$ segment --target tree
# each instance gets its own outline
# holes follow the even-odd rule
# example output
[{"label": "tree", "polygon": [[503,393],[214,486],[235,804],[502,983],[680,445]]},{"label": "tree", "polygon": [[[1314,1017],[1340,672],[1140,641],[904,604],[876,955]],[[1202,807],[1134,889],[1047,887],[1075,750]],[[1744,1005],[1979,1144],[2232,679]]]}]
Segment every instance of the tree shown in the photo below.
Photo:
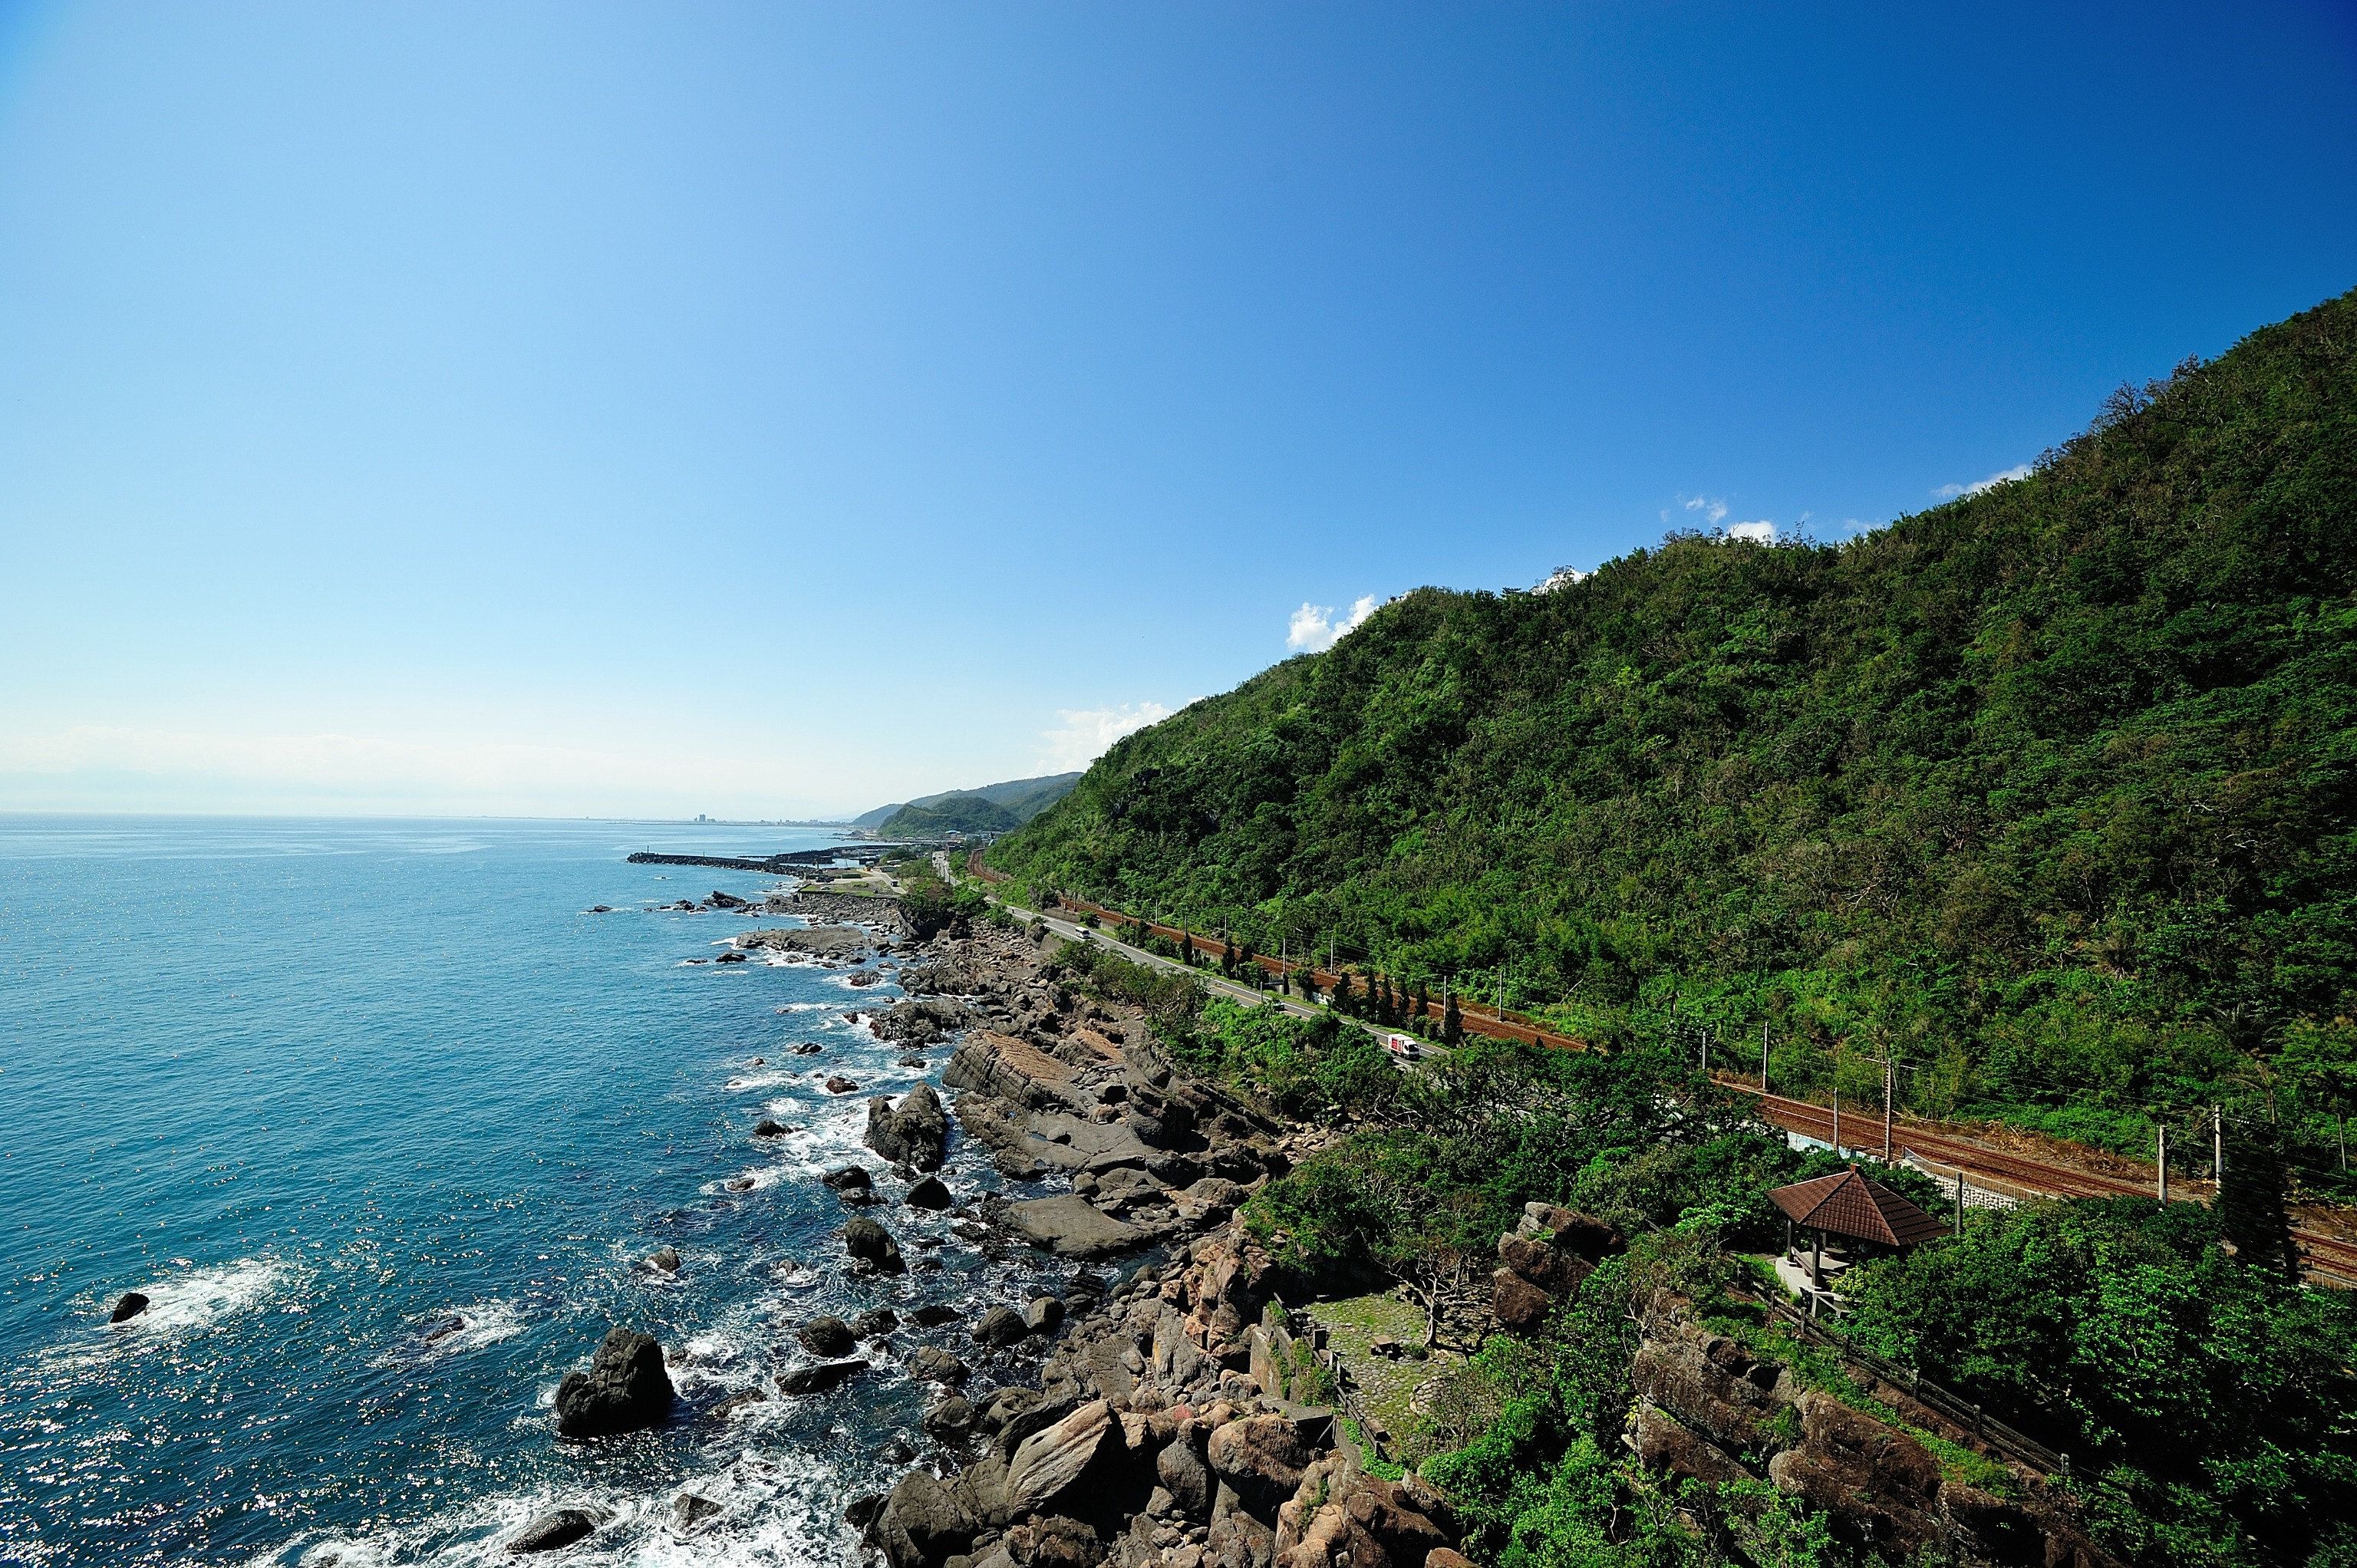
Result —
[{"label": "tree", "polygon": [[2291,1237],[2282,1153],[2272,1123],[2235,1123],[2228,1142],[2218,1201],[2220,1218],[2226,1235],[2234,1242],[2238,1257],[2246,1263],[2298,1277],[2299,1259]]},{"label": "tree", "polygon": [[1236,969],[1238,954],[1232,937],[1224,937],[1221,962],[1222,973],[1232,979]]},{"label": "tree", "polygon": [[1453,1047],[1460,1042],[1463,1034],[1460,1010],[1458,998],[1453,989],[1448,992],[1442,1024],[1442,1039],[1444,1044]]},{"label": "tree", "polygon": [[1427,987],[1424,982],[1419,981],[1415,987],[1412,1001],[1412,1016],[1419,1021],[1427,1016],[1429,1009],[1429,1000]]}]

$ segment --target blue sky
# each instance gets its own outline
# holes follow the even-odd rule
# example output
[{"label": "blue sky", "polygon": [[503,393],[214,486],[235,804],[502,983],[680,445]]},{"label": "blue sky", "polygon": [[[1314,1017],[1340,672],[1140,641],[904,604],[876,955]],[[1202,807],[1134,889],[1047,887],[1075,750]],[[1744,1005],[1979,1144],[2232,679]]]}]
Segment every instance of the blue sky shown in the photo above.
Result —
[{"label": "blue sky", "polygon": [[1713,520],[1840,537],[2011,468],[2084,424],[2103,394],[2357,284],[2357,21],[2342,5],[1797,8],[1593,5],[9,5],[0,16],[0,808],[789,816],[1077,765],[1125,724],[1223,688],[1415,585],[1521,586]]}]

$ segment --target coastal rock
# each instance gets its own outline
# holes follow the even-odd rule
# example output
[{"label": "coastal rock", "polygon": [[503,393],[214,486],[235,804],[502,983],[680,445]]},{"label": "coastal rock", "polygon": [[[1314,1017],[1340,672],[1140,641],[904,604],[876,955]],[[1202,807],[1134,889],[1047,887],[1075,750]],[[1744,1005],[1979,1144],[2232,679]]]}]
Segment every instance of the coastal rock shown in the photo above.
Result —
[{"label": "coastal rock", "polygon": [[1003,1348],[1023,1341],[1030,1332],[1022,1316],[1006,1305],[997,1305],[989,1309],[974,1326],[973,1335],[976,1341],[995,1348]]},{"label": "coastal rock", "polygon": [[522,1554],[554,1551],[586,1538],[596,1530],[603,1516],[580,1507],[554,1509],[538,1516],[505,1545],[509,1553]]},{"label": "coastal rock", "polygon": [[934,1176],[927,1176],[910,1187],[904,1197],[904,1202],[912,1207],[931,1210],[944,1210],[952,1207],[955,1200],[946,1186]]},{"label": "coastal rock", "polygon": [[109,1325],[121,1324],[146,1311],[150,1304],[150,1298],[138,1291],[128,1291],[120,1295],[109,1316]]},{"label": "coastal rock", "polygon": [[1437,1552],[1452,1552],[1447,1533],[1414,1507],[1399,1486],[1364,1474],[1339,1454],[1311,1466],[1295,1497],[1280,1508],[1275,1543],[1277,1568],[1418,1568]]},{"label": "coastal rock", "polygon": [[1141,1230],[1098,1210],[1080,1196],[1069,1194],[1016,1203],[1006,1208],[1007,1221],[1029,1242],[1062,1257],[1091,1260],[1107,1257],[1143,1244],[1149,1238]]},{"label": "coastal rock", "polygon": [[1274,1522],[1276,1509],[1298,1488],[1311,1457],[1293,1421],[1278,1414],[1240,1419],[1217,1427],[1210,1435],[1205,1455],[1211,1470],[1236,1494],[1245,1509],[1265,1522]]},{"label": "coastal rock", "polygon": [[967,1552],[982,1525],[957,1492],[921,1469],[902,1477],[876,1514],[872,1530],[892,1568],[942,1568],[949,1557]]},{"label": "coastal rock", "polygon": [[940,1303],[929,1303],[914,1309],[910,1315],[911,1320],[921,1326],[931,1327],[956,1321],[962,1315],[957,1308]]},{"label": "coastal rock", "polygon": [[743,1390],[729,1395],[714,1406],[709,1413],[715,1420],[726,1420],[739,1411],[754,1405],[767,1402],[769,1398],[767,1393],[758,1388]]},{"label": "coastal rock", "polygon": [[955,1443],[963,1441],[974,1428],[977,1413],[973,1404],[961,1395],[952,1394],[924,1412],[920,1423],[926,1433],[943,1442]]},{"label": "coastal rock", "polygon": [[682,1493],[673,1499],[673,1527],[683,1533],[693,1531],[725,1510],[722,1504],[694,1493]]},{"label": "coastal rock", "polygon": [[787,1135],[792,1129],[772,1119],[764,1117],[752,1128],[750,1135],[755,1138],[765,1138]]},{"label": "coastal rock", "polygon": [[608,1333],[596,1353],[589,1372],[570,1372],[560,1384],[554,1401],[558,1432],[568,1438],[612,1434],[659,1424],[668,1416],[674,1396],[658,1341],[653,1337],[617,1326]]},{"label": "coastal rock", "polygon": [[847,1254],[854,1259],[866,1263],[878,1272],[888,1273],[905,1273],[906,1264],[897,1242],[880,1224],[864,1216],[855,1216],[845,1227],[845,1244]]},{"label": "coastal rock", "polygon": [[641,1261],[643,1266],[654,1272],[668,1275],[676,1274],[682,1267],[682,1261],[676,1250],[669,1246],[659,1249]]},{"label": "coastal rock", "polygon": [[895,1103],[883,1096],[871,1099],[865,1143],[885,1158],[925,1171],[938,1170],[945,1159],[949,1120],[940,1099],[930,1085],[920,1085]]},{"label": "coastal rock", "polygon": [[1026,1305],[1023,1316],[1027,1330],[1033,1334],[1052,1334],[1061,1324],[1064,1315],[1064,1304],[1055,1296],[1033,1297]]},{"label": "coastal rock", "polygon": [[830,1169],[820,1176],[822,1184],[839,1192],[868,1189],[872,1185],[872,1176],[863,1166],[853,1165]]},{"label": "coastal rock", "polygon": [[824,1083],[824,1087],[829,1093],[837,1095],[855,1092],[858,1090],[859,1086],[856,1080],[840,1075],[828,1077]]},{"label": "coastal rock", "polygon": [[777,1380],[781,1392],[793,1396],[803,1396],[828,1391],[871,1369],[866,1360],[854,1359],[819,1363],[780,1375]]},{"label": "coastal rock", "polygon": [[862,1338],[870,1338],[891,1333],[899,1326],[899,1316],[890,1308],[878,1307],[866,1310],[850,1321],[854,1334]]},{"label": "coastal rock", "polygon": [[910,1358],[909,1365],[910,1378],[952,1387],[963,1384],[971,1373],[965,1363],[948,1351],[936,1347],[923,1347]]},{"label": "coastal rock", "polygon": [[838,1316],[828,1316],[816,1318],[804,1325],[798,1332],[799,1341],[811,1354],[824,1358],[840,1358],[848,1354],[854,1347],[855,1337],[853,1328]]},{"label": "coastal rock", "polygon": [[1087,1494],[1110,1488],[1127,1452],[1123,1425],[1107,1402],[1100,1400],[1084,1405],[1052,1424],[1026,1437],[1009,1460],[1006,1486],[1006,1503],[1010,1513],[1101,1511],[1101,1500]]},{"label": "coastal rock", "polygon": [[1017,1386],[1011,1386],[994,1391],[977,1411],[976,1427],[985,1433],[998,1434],[1011,1422],[1037,1407],[1042,1399],[1038,1391]]},{"label": "coastal rock", "polygon": [[1200,1522],[1208,1521],[1215,1494],[1213,1478],[1200,1448],[1205,1435],[1192,1422],[1183,1423],[1178,1436],[1156,1455],[1156,1467],[1158,1483],[1168,1492],[1178,1511],[1185,1518]]}]

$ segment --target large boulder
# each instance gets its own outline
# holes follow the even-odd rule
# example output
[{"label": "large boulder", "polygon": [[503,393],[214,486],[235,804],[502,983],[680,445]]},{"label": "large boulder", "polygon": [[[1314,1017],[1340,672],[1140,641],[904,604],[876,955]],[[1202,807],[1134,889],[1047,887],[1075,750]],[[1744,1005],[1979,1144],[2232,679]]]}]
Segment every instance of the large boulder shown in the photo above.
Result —
[{"label": "large boulder", "polygon": [[1617,1228],[1608,1222],[1571,1208],[1534,1201],[1524,1206],[1524,1216],[1518,1228],[1524,1235],[1546,1234],[1556,1250],[1577,1254],[1592,1263],[1622,1251],[1627,1243]]},{"label": "large boulder", "polygon": [[798,1337],[802,1347],[814,1356],[831,1359],[845,1357],[854,1348],[855,1336],[851,1326],[839,1317],[828,1316],[813,1319],[798,1331]]},{"label": "large boulder", "polygon": [[954,1206],[954,1198],[948,1187],[936,1176],[927,1175],[912,1185],[904,1197],[904,1202],[909,1207],[936,1211],[947,1209]]},{"label": "large boulder", "polygon": [[897,1242],[879,1223],[865,1216],[855,1216],[845,1227],[845,1243],[847,1254],[853,1259],[869,1265],[877,1272],[895,1274],[906,1272],[906,1264]]},{"label": "large boulder", "polygon": [[1029,1330],[1022,1316],[1006,1305],[992,1306],[975,1325],[972,1332],[975,1341],[995,1348],[1003,1348],[1018,1343],[1028,1336]]},{"label": "large boulder", "polygon": [[1211,1472],[1200,1451],[1204,1435],[1192,1422],[1181,1423],[1178,1435],[1155,1456],[1157,1480],[1171,1497],[1178,1511],[1190,1521],[1207,1522],[1215,1493]]},{"label": "large boulder", "polygon": [[505,1544],[507,1552],[522,1554],[553,1551],[571,1544],[593,1533],[602,1516],[582,1508],[567,1507],[549,1510],[536,1517]]},{"label": "large boulder", "polygon": [[121,1294],[110,1313],[109,1325],[123,1323],[146,1311],[150,1304],[150,1298],[142,1293],[135,1291],[128,1291]]},{"label": "large boulder", "polygon": [[1007,1470],[1006,1500],[1010,1513],[1101,1513],[1103,1494],[1125,1462],[1127,1450],[1123,1423],[1106,1401],[1097,1400],[1082,1406],[1052,1424],[1031,1434],[1014,1450]]},{"label": "large boulder", "polygon": [[924,1470],[916,1470],[900,1478],[876,1515],[872,1529],[892,1568],[941,1568],[950,1556],[965,1553],[982,1524],[960,1496]]},{"label": "large boulder", "polygon": [[974,1428],[977,1414],[972,1403],[960,1395],[952,1394],[924,1412],[920,1423],[925,1432],[942,1442],[963,1442]]},{"label": "large boulder", "polygon": [[1500,1268],[1492,1276],[1491,1308],[1501,1326],[1512,1332],[1526,1333],[1534,1331],[1546,1320],[1555,1300],[1546,1291],[1507,1268]]},{"label": "large boulder", "polygon": [[571,1372],[560,1383],[554,1401],[558,1432],[566,1437],[589,1437],[617,1434],[660,1424],[669,1415],[674,1396],[659,1342],[653,1337],[617,1326],[610,1331],[597,1351],[589,1372]]},{"label": "large boulder", "polygon": [[1147,1233],[1101,1212],[1078,1195],[1067,1194],[1010,1204],[1006,1213],[1009,1225],[1032,1244],[1067,1258],[1101,1259],[1137,1246],[1148,1240]]},{"label": "large boulder", "polygon": [[1281,1507],[1275,1539],[1275,1568],[1421,1568],[1435,1552],[1451,1550],[1448,1534],[1415,1507],[1398,1486],[1364,1474],[1350,1460],[1337,1454],[1311,1466],[1296,1495]]},{"label": "large boulder", "polygon": [[780,1375],[777,1380],[781,1392],[795,1396],[805,1396],[827,1391],[870,1369],[870,1364],[864,1359],[852,1359],[814,1364]]},{"label": "large boulder", "polygon": [[1498,1250],[1501,1262],[1516,1275],[1551,1294],[1562,1294],[1576,1290],[1597,1266],[1586,1257],[1534,1236],[1510,1232],[1501,1236]]},{"label": "large boulder", "polygon": [[1265,1415],[1230,1422],[1212,1430],[1205,1451],[1209,1466],[1236,1495],[1243,1507],[1264,1523],[1274,1523],[1277,1509],[1298,1489],[1312,1456],[1293,1420],[1281,1415]]},{"label": "large boulder", "polygon": [[883,1096],[870,1099],[866,1142],[870,1148],[894,1163],[909,1165],[920,1171],[939,1170],[945,1158],[949,1119],[938,1095],[930,1085],[920,1085],[895,1103]]}]

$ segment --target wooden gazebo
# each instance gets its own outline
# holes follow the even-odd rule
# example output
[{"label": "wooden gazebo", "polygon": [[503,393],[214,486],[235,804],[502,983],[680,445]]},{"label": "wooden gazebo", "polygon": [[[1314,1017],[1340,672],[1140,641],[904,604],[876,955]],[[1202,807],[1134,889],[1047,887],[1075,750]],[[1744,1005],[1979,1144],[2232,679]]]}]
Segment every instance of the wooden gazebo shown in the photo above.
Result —
[{"label": "wooden gazebo", "polygon": [[1827,1235],[1898,1250],[1944,1235],[1946,1227],[1910,1201],[1879,1183],[1867,1178],[1853,1165],[1846,1171],[1773,1189],[1768,1197],[1788,1219],[1787,1254],[1791,1254],[1794,1228],[1813,1231],[1816,1240],[1810,1259],[1811,1283],[1823,1290],[1823,1251]]}]

